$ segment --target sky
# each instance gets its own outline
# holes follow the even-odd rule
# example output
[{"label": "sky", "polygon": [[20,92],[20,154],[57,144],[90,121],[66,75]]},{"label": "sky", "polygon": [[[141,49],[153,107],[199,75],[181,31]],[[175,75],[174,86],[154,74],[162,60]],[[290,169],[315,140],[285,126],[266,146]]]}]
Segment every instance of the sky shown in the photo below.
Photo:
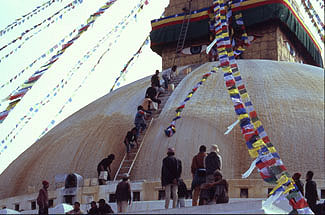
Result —
[{"label": "sky", "polygon": [[[118,0],[96,20],[94,24],[74,42],[43,76],[37,81],[31,89],[11,112],[0,126],[0,140],[4,139],[14,129],[11,139],[17,133],[12,142],[6,141],[8,147],[0,156],[0,173],[20,154],[36,141],[43,130],[49,126],[51,121],[55,118],[55,125],[84,106],[105,95],[109,92],[115,80],[119,75],[125,64],[138,50],[151,30],[150,20],[159,18],[168,2],[164,0],[149,0],[149,4],[137,14],[136,19],[132,16],[128,25],[122,29],[123,24],[118,24],[141,0]],[[83,0],[82,4],[77,5],[74,9],[63,15],[62,19],[45,28],[30,39],[16,52],[0,63],[0,70],[1,74],[0,85],[7,81],[56,44],[74,29],[78,29],[81,24],[85,24],[88,17],[104,5],[107,0]],[[157,69],[161,70],[161,57],[152,52],[149,44],[144,46],[139,57],[129,69],[125,77],[121,82],[121,86],[152,74]],[[17,18],[31,11],[37,6],[41,5],[48,0],[33,0],[26,1],[17,0],[5,1],[1,0],[0,17],[0,29],[3,29]],[[13,40],[22,32],[47,18],[71,2],[73,0],[63,0],[55,3],[20,26],[16,27],[5,35],[0,37],[0,47]],[[4,88],[0,89],[0,100],[4,98],[26,80],[50,58],[45,58],[40,60],[31,68],[25,71],[22,76]],[[64,78],[69,82],[46,105],[41,107],[37,113],[31,114],[28,109],[44,99],[46,95]],[[69,81],[68,76],[72,74],[73,69],[78,61],[83,59],[85,53],[97,45],[99,40],[118,25],[117,32],[111,33],[105,42],[101,42],[99,47],[77,71]],[[21,123],[16,129],[16,124],[25,114],[29,114],[33,117],[27,124]],[[109,46],[109,49],[91,74],[90,71]],[[15,47],[15,43],[12,47],[7,47],[8,51],[4,50],[0,52],[0,58]],[[65,106],[61,114],[57,114],[64,104]],[[0,106],[1,111],[7,107],[5,105]],[[66,102],[73,95],[72,102]],[[57,52],[53,52],[50,56]]]},{"label": "sky", "polygon": [[[137,51],[151,30],[150,20],[159,18],[170,0],[149,0],[149,4],[138,14],[136,19],[132,18],[129,24],[122,29],[123,24],[118,24],[140,0],[118,0],[96,20],[94,24],[74,42],[43,76],[35,83],[33,87],[24,97],[0,126],[0,141],[13,131],[5,143],[9,147],[0,154],[0,174],[18,156],[34,143],[39,137],[42,131],[49,126],[54,119],[56,123],[48,128],[50,129],[72,114],[88,104],[107,94],[126,63]],[[84,0],[73,9],[64,14],[61,19],[41,31],[24,43],[22,47],[0,63],[0,86],[11,78],[52,47],[74,29],[78,29],[81,24],[85,24],[88,17],[99,9],[107,0]],[[122,86],[152,74],[157,69],[161,70],[161,57],[151,51],[150,45],[145,45],[139,57],[129,69],[120,86]],[[5,28],[8,24],[49,0],[0,0],[0,30]],[[74,0],[58,0],[48,8],[31,18],[22,25],[14,28],[5,35],[0,36],[0,47],[10,42],[24,31],[39,23]],[[0,89],[0,102],[32,75],[36,71],[44,64],[54,52],[47,57],[42,58],[12,83]],[[46,97],[60,82],[62,78],[68,81],[64,88],[60,90],[56,96],[52,96],[50,100],[46,105],[41,107],[37,113],[30,113],[29,109]],[[110,34],[107,40],[102,43],[92,55],[78,70],[72,70],[78,61],[84,59],[85,53],[97,45],[99,40],[118,25],[117,31]],[[313,5],[324,21],[324,13],[316,0],[312,0]],[[19,45],[14,44],[0,52],[0,58]],[[32,117],[27,124],[21,122],[16,129],[16,125],[25,114]],[[90,71],[109,46],[111,48],[103,57],[92,73]],[[0,106],[0,112],[7,107],[5,103]],[[307,25],[311,24],[308,17],[304,19]],[[64,106],[65,107],[59,115],[59,110]],[[314,28],[310,27],[311,32],[315,32]],[[321,43],[317,34],[316,37],[319,43]],[[300,2],[300,10],[304,11]],[[73,101],[67,102],[71,96]],[[4,146],[0,145],[0,152]]]}]

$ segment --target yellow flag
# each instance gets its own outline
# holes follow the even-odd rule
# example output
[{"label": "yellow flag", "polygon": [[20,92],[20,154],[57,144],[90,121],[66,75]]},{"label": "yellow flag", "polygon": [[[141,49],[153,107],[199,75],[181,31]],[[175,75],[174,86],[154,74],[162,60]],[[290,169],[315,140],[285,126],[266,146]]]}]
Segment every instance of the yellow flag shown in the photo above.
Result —
[{"label": "yellow flag", "polygon": [[239,120],[241,120],[245,118],[249,118],[248,114],[240,114],[239,116]]},{"label": "yellow flag", "polygon": [[252,144],[254,148],[264,146],[266,145],[262,139],[260,139],[256,141]]}]

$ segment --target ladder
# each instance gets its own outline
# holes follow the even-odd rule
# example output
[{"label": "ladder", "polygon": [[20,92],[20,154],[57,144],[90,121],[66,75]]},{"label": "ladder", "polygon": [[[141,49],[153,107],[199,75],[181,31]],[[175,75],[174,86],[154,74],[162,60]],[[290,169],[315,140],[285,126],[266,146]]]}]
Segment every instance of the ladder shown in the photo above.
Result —
[{"label": "ladder", "polygon": [[182,23],[180,32],[176,47],[176,52],[175,56],[173,60],[173,65],[177,65],[178,64],[179,54],[181,52],[184,47],[186,39],[188,29],[190,21],[192,9],[191,4],[191,2],[193,1],[189,0],[188,4],[188,8],[184,7],[185,15]]},{"label": "ladder", "polygon": [[153,119],[154,118],[149,118],[151,119],[146,120],[147,125],[148,125],[144,132],[145,133],[140,133],[137,140],[138,142],[139,147],[130,149],[130,152],[125,154],[115,175],[114,180],[114,181],[119,180],[121,180],[124,173],[125,174],[126,173],[130,175],[130,173],[132,169],[140,151],[144,141],[146,135],[146,131],[149,129],[150,129]]},{"label": "ladder", "polygon": [[[113,180],[115,181],[117,180],[121,180],[124,173],[130,174],[133,168],[137,158],[141,150],[143,144],[147,135],[146,134],[146,133],[150,128],[154,120],[154,119],[158,118],[168,99],[171,95],[174,92],[168,92],[163,94],[158,98],[162,101],[161,102],[159,109],[155,111],[153,111],[152,116],[150,119],[146,120],[146,124],[148,125],[144,133],[140,133],[138,139],[139,148],[134,148],[130,150],[129,154],[125,153],[125,154],[115,175]],[[182,80],[186,75],[183,71],[182,73],[172,80],[172,82],[176,88],[177,86]],[[191,65],[190,67],[193,69],[197,68],[198,65]]]}]

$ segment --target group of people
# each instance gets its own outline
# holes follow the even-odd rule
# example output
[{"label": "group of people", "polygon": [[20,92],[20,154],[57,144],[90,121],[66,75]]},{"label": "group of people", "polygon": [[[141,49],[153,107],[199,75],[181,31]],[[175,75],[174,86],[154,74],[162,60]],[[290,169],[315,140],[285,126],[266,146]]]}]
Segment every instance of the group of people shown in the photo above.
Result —
[{"label": "group of people", "polygon": [[[97,207],[97,203],[94,201],[93,200],[90,204],[91,208],[87,211],[87,214],[94,215],[100,215],[113,214],[114,212],[110,206],[108,205],[104,199],[100,199],[98,202],[99,204]],[[85,212],[80,209],[80,204],[79,202],[75,202],[73,206],[73,209],[67,212],[66,214],[85,214]]]},{"label": "group of people", "polygon": [[[127,212],[128,205],[132,204],[131,203],[131,187],[129,181],[128,183],[129,177],[129,176],[126,172],[122,177],[122,181],[118,183],[117,187],[116,188],[115,194],[117,205],[117,209],[118,213],[123,213]],[[96,201],[92,201],[90,211],[89,209],[87,213],[93,215],[111,214],[114,213],[114,212],[110,206],[108,205],[104,199],[101,199],[97,202],[99,203],[99,207],[97,207]]]},{"label": "group of people", "polygon": [[[219,152],[218,145],[214,144],[210,146],[210,152],[207,154],[207,148],[204,144],[199,147],[199,152],[193,157],[191,165],[191,171],[193,178],[191,185],[192,197],[192,206],[225,203],[229,203],[229,197],[228,193],[229,187],[227,180],[224,179],[221,171],[222,167],[222,158]],[[162,161],[161,178],[161,182],[162,186],[165,190],[165,209],[169,208],[170,199],[173,198],[172,208],[185,207],[185,200],[189,195],[186,185],[181,177],[182,171],[182,161],[175,157],[175,148],[168,148],[167,155]],[[316,182],[312,180],[314,175],[312,171],[308,171],[306,175],[306,185],[304,191],[304,184],[300,181],[301,173],[295,173],[292,177],[300,192],[304,195],[311,210],[316,214],[321,214],[324,210],[324,204],[316,204],[319,199],[317,192],[317,187]],[[131,203],[131,187],[129,181],[129,176],[126,172],[122,177],[122,181],[118,183],[115,194],[117,203],[117,208],[118,212],[127,212],[128,207]],[[49,186],[48,181],[42,181],[43,186],[40,190],[37,199],[37,203],[39,206],[39,214],[48,214],[48,194],[47,190]],[[107,214],[114,213],[111,207],[106,203],[104,199],[99,199],[99,208],[94,200],[91,203],[91,207],[88,214]],[[110,165],[114,159],[115,155],[111,154],[99,163],[97,170],[99,175],[103,169],[110,171]],[[82,214],[79,202],[74,202],[74,209],[66,214]]]},{"label": "group of people", "polygon": [[145,97],[141,105],[137,106],[137,112],[134,119],[134,126],[131,130],[127,132],[123,142],[126,148],[127,155],[130,152],[131,148],[138,147],[138,140],[139,134],[145,130],[147,126],[145,121],[150,118],[153,110],[158,110],[161,103],[159,96],[166,92],[168,89],[168,84],[170,84],[172,79],[175,77],[175,73],[178,67],[174,65],[173,67],[162,72],[162,77],[164,81],[164,87],[162,87],[159,75],[159,70],[156,70],[155,74],[151,78],[151,86],[147,88],[145,93]]},{"label": "group of people", "polygon": [[[191,170],[193,177],[191,188],[193,192],[192,201],[192,205],[194,206],[198,205],[198,198],[199,200],[199,205],[213,204],[218,203],[226,203],[229,201],[228,192],[228,182],[222,178],[222,174],[221,170],[222,166],[222,159],[219,153],[219,149],[217,145],[213,144],[211,147],[210,153],[206,154],[206,145],[201,145],[199,149],[199,153],[192,158]],[[178,204],[181,208],[185,206],[185,199],[188,195],[186,185],[181,178],[182,168],[182,162],[175,157],[175,148],[168,148],[167,155],[163,160],[161,174],[161,183],[165,190],[165,208],[168,209],[170,200],[172,193],[173,201],[173,208],[177,207]]]},{"label": "group of people", "polygon": [[306,181],[305,190],[303,182],[301,182],[300,177],[301,177],[301,173],[295,173],[292,177],[292,178],[297,186],[302,195],[307,199],[307,202],[311,210],[316,214],[325,214],[325,201],[321,204],[317,204],[317,200],[318,202],[320,200],[317,191],[317,186],[316,182],[312,180],[314,175],[315,174],[311,171],[308,171],[306,174]]},{"label": "group of people", "polygon": [[[126,172],[122,177],[122,181],[118,183],[115,194],[117,203],[117,212],[122,213],[127,212],[128,204],[131,204],[131,187],[129,181],[129,176]],[[42,183],[43,187],[39,191],[37,199],[37,203],[39,207],[39,215],[48,215],[49,204],[48,193],[49,182],[43,181]],[[100,215],[111,214],[115,213],[110,206],[106,203],[105,199],[100,199],[98,202],[99,206],[95,201],[90,202],[91,208],[87,212],[87,214]],[[85,214],[80,208],[80,202],[74,202],[73,209],[65,214]]]}]

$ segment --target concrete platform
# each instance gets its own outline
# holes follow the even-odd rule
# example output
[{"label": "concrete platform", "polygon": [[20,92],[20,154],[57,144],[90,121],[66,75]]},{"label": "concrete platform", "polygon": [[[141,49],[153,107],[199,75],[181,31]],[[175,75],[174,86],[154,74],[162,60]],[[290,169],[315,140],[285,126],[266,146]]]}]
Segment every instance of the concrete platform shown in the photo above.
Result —
[{"label": "concrete platform", "polygon": [[171,208],[171,203],[169,209],[153,209],[157,207],[157,206],[164,207],[164,201],[155,201],[145,202],[150,205],[148,210],[140,210],[139,206],[144,206],[144,204],[138,204],[136,203],[131,206],[128,213],[137,214],[286,214],[290,211],[290,207],[286,210],[282,207],[272,206],[271,208],[265,209],[262,206],[264,200],[260,199],[231,199],[229,203],[225,204],[219,204],[200,206],[192,207],[191,204],[192,204],[191,200],[186,201],[185,208]]},{"label": "concrete platform", "polygon": [[[251,198],[247,199],[239,198],[233,198],[226,204],[219,204],[200,206],[192,207],[192,199],[185,200],[185,208],[172,208],[172,200],[170,203],[169,209],[164,209],[165,200],[151,201],[144,201],[132,202],[128,209],[128,213],[137,214],[288,214],[291,209],[286,201],[281,202],[267,209],[263,208],[262,206],[264,199],[259,199]],[[32,210],[28,211],[23,211],[22,214],[36,214],[39,212],[36,210]],[[90,209],[90,204],[86,205],[81,205],[81,209],[85,212]],[[108,203],[112,208],[114,212],[117,212],[117,208],[116,203]]]}]

